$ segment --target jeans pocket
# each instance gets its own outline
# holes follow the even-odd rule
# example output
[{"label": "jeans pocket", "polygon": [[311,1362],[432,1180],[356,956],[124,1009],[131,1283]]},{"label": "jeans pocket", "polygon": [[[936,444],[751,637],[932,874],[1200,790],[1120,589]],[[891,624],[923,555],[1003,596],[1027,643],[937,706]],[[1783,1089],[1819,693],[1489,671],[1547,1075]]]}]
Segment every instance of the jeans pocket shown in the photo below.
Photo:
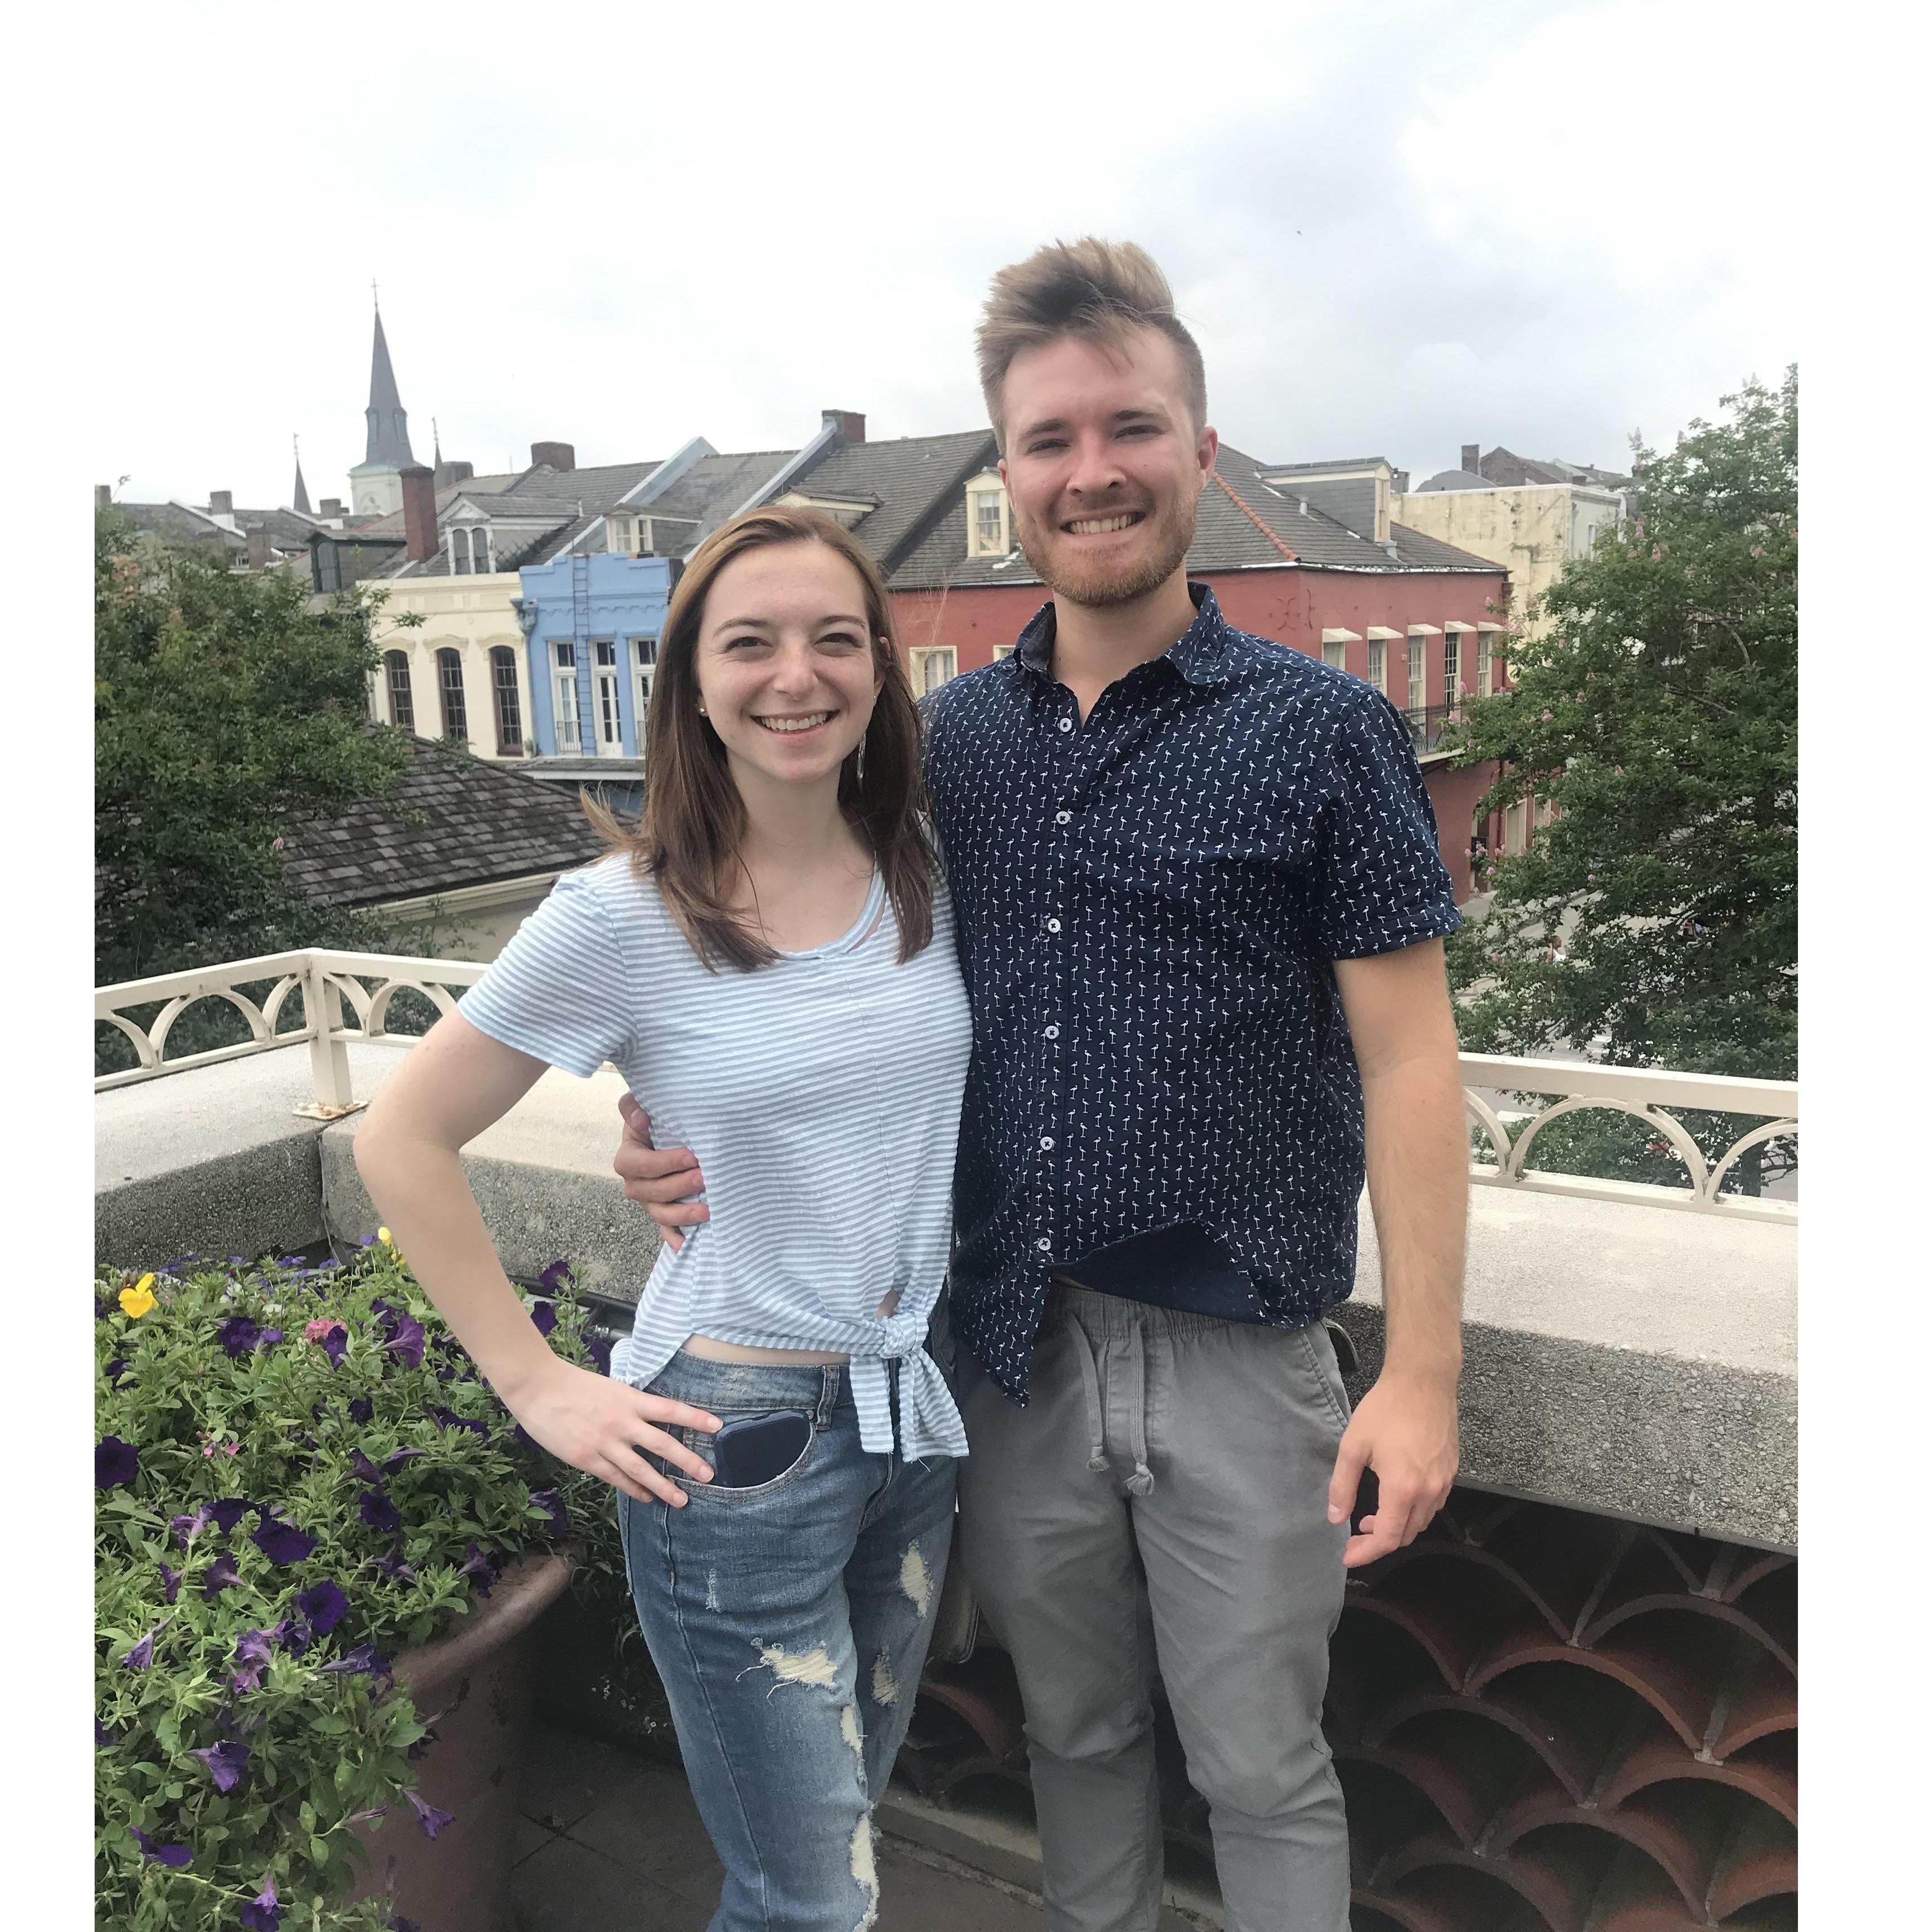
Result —
[{"label": "jeans pocket", "polygon": [[1337,1364],[1334,1346],[1322,1323],[1318,1320],[1298,1331],[1306,1366],[1339,1431],[1348,1427],[1352,1411]]},{"label": "jeans pocket", "polygon": [[[805,1444],[797,1456],[783,1470],[761,1484],[748,1486],[732,1486],[717,1480],[706,1484],[686,1483],[688,1493],[735,1501],[761,1498],[790,1484],[802,1474],[812,1459],[821,1433],[816,1422],[810,1423]],[[689,1438],[686,1444],[716,1466],[715,1436],[694,1431],[679,1430],[678,1433]]]}]

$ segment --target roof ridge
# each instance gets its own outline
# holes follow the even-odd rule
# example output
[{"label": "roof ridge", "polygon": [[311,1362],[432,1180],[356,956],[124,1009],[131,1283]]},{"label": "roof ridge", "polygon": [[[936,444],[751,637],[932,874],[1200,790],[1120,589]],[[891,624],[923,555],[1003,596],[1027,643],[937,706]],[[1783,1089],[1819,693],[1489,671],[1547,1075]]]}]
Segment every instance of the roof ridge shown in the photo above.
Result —
[{"label": "roof ridge", "polygon": [[1295,552],[1288,548],[1280,537],[1234,489],[1221,474],[1218,467],[1210,472],[1231,500],[1268,538],[1283,557],[1290,561],[1298,561]]}]

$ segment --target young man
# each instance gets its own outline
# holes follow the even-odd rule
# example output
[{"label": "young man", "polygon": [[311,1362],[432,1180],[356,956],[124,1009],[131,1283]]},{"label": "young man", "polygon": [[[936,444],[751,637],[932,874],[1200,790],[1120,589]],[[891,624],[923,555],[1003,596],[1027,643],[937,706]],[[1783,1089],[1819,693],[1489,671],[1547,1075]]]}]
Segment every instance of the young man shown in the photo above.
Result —
[{"label": "young man", "polygon": [[[1053,595],[1006,660],[955,680],[930,700],[926,775],[956,911],[975,1033],[956,1174],[950,1318],[970,1454],[960,1468],[959,1553],[983,1612],[1018,1672],[1054,1932],[1150,1932],[1158,1916],[1162,1858],[1148,1692],[1157,1669],[1211,1822],[1228,1932],[1346,1932],[1349,1876],[1341,1792],[1318,1725],[1345,1571],[1412,1541],[1440,1506],[1454,1477],[1467,1143],[1441,940],[1459,922],[1406,727],[1384,695],[1318,661],[1231,628],[1184,564],[1216,453],[1200,357],[1156,265],[1139,248],[1089,240],[1048,248],[995,277],[978,337],[981,375],[1022,548]],[[1383,1370],[1351,1420],[1322,1313],[1351,1292],[1364,1168],[1382,1257],[1388,1340]],[[692,1155],[652,1150],[634,1118],[617,1169],[670,1234],[706,1218]],[[1363,1469],[1379,1479],[1375,1513],[1348,1531]]]}]

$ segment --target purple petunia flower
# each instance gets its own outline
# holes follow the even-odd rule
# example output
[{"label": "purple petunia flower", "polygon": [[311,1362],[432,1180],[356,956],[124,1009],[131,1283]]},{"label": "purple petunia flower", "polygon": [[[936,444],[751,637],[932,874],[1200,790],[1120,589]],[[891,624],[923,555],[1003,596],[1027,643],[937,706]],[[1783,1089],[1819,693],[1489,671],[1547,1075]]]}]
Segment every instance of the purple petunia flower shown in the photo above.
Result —
[{"label": "purple petunia flower", "polygon": [[123,1667],[145,1670],[152,1664],[154,1640],[162,1630],[173,1620],[172,1617],[163,1620],[144,1635],[124,1656],[121,1661]]},{"label": "purple petunia flower", "polygon": [[346,1352],[348,1338],[346,1328],[338,1324],[333,1326],[320,1338],[321,1344],[333,1367],[339,1365]]},{"label": "purple petunia flower", "polygon": [[416,1319],[405,1312],[401,1314],[384,1346],[400,1363],[412,1370],[422,1363],[426,1343],[425,1331]]},{"label": "purple petunia flower", "polygon": [[158,1563],[164,1584],[164,1604],[172,1606],[176,1602],[182,1578],[182,1573],[172,1569],[164,1561]]},{"label": "purple petunia flower", "polygon": [[298,1593],[295,1599],[296,1606],[317,1636],[326,1636],[335,1628],[350,1607],[345,1595],[333,1581],[325,1580],[308,1590]]},{"label": "purple petunia flower", "polygon": [[404,1462],[425,1456],[429,1452],[418,1447],[405,1447],[398,1448],[386,1458],[382,1466],[382,1472],[386,1474],[392,1473]]},{"label": "purple petunia flower", "polygon": [[191,1515],[177,1515],[170,1518],[169,1527],[174,1534],[178,1546],[184,1550],[215,1516],[210,1504],[203,1504]]},{"label": "purple petunia flower", "polygon": [[454,1814],[425,1803],[414,1791],[405,1793],[416,1815],[418,1822],[425,1837],[434,1840],[442,1828],[454,1822]]},{"label": "purple petunia flower", "polygon": [[320,1667],[322,1673],[368,1674],[386,1678],[392,1674],[389,1660],[378,1651],[373,1643],[364,1643],[346,1653],[342,1657]]},{"label": "purple petunia flower", "polygon": [[469,1545],[466,1558],[459,1568],[458,1574],[475,1576],[478,1594],[487,1598],[499,1574],[497,1568],[472,1540]]},{"label": "purple petunia flower", "polygon": [[94,1742],[97,1749],[110,1747],[118,1741],[116,1734],[97,1717],[94,1721]]},{"label": "purple petunia flower", "polygon": [[285,1338],[284,1330],[279,1328],[271,1328],[262,1330],[260,1339],[259,1346],[266,1348],[280,1342]]},{"label": "purple petunia flower", "polygon": [[466,1430],[481,1436],[487,1436],[489,1432],[488,1424],[460,1415],[447,1408],[432,1407],[427,1412],[440,1427]]},{"label": "purple petunia flower", "polygon": [[257,1629],[243,1632],[236,1645],[236,1660],[242,1667],[235,1672],[231,1681],[237,1693],[250,1691],[260,1688],[261,1672],[271,1659],[273,1652],[268,1634]]},{"label": "purple petunia flower", "polygon": [[593,1334],[585,1336],[585,1346],[592,1358],[598,1372],[608,1376],[615,1342],[612,1338]]},{"label": "purple petunia flower", "polygon": [[266,1881],[262,1892],[253,1900],[242,1906],[240,1924],[249,1932],[278,1932],[282,1911],[272,1878]]},{"label": "purple petunia flower", "polygon": [[548,1302],[540,1302],[530,1310],[530,1319],[539,1335],[547,1337],[555,1330],[558,1321],[554,1306]]},{"label": "purple petunia flower", "polygon": [[104,1366],[104,1372],[111,1387],[118,1388],[124,1378],[128,1366],[126,1360],[122,1358],[116,1358],[107,1362]]},{"label": "purple petunia flower", "polygon": [[252,1353],[261,1339],[261,1330],[257,1324],[247,1316],[237,1315],[220,1323],[216,1331],[216,1338],[231,1358],[236,1358]]},{"label": "purple petunia flower", "polygon": [[313,1638],[313,1632],[305,1618],[298,1614],[282,1619],[266,1634],[272,1641],[283,1645],[292,1654],[299,1654],[308,1648]]},{"label": "purple petunia flower", "polygon": [[305,1559],[314,1550],[316,1538],[273,1516],[264,1508],[257,1526],[250,1538],[277,1567],[285,1567]]},{"label": "purple petunia flower", "polygon": [[406,1560],[391,1556],[384,1556],[371,1559],[373,1564],[380,1572],[398,1581],[412,1581],[416,1575],[412,1568]]},{"label": "purple petunia flower", "polygon": [[348,1412],[351,1419],[360,1424],[367,1424],[371,1418],[373,1412],[373,1402],[368,1396],[353,1399],[350,1404]]},{"label": "purple petunia flower", "polygon": [[403,1528],[404,1519],[386,1492],[378,1485],[365,1491],[358,1505],[358,1514],[363,1521],[373,1528],[384,1533],[392,1533]]},{"label": "purple petunia flower", "polygon": [[513,1438],[523,1448],[532,1453],[539,1453],[542,1447],[520,1423],[513,1425]]},{"label": "purple petunia flower", "polygon": [[214,1522],[224,1534],[230,1534],[243,1515],[256,1508],[257,1505],[245,1498],[234,1497],[218,1499],[206,1506]]},{"label": "purple petunia flower", "polygon": [[409,1919],[397,1913],[388,1922],[386,1932],[421,1932],[420,1922]]},{"label": "purple petunia flower", "polygon": [[238,1741],[225,1741],[210,1747],[192,1750],[190,1754],[202,1760],[209,1772],[218,1791],[226,1794],[239,1784],[245,1772],[250,1755],[248,1746]]},{"label": "purple petunia flower", "polygon": [[359,1448],[352,1450],[350,1459],[352,1471],[362,1482],[373,1485],[380,1484],[382,1473]]},{"label": "purple petunia flower", "polygon": [[132,1484],[137,1473],[138,1456],[134,1446],[111,1434],[98,1442],[95,1453],[95,1480],[98,1489]]},{"label": "purple petunia flower", "polygon": [[566,1282],[572,1278],[572,1269],[567,1260],[558,1258],[542,1271],[538,1278],[540,1285],[548,1292],[554,1295]]},{"label": "purple petunia flower", "polygon": [[130,1826],[130,1832],[142,1850],[144,1859],[161,1863],[172,1868],[184,1868],[190,1863],[191,1852],[188,1846],[159,1845],[139,1828]]},{"label": "purple petunia flower", "polygon": [[242,1581],[236,1559],[232,1554],[224,1552],[214,1558],[203,1576],[204,1598],[212,1601],[224,1589],[238,1584]]},{"label": "purple petunia flower", "polygon": [[554,1488],[530,1492],[530,1502],[544,1511],[550,1521],[550,1534],[567,1534],[569,1527],[567,1508],[560,1492]]}]

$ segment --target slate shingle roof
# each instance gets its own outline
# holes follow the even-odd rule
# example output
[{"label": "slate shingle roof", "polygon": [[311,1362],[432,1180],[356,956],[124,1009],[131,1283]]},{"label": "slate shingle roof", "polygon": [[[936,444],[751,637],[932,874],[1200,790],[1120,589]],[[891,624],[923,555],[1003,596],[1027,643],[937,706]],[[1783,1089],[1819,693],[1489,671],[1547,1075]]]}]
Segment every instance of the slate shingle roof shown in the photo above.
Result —
[{"label": "slate shingle roof", "polygon": [[573,867],[599,856],[608,848],[582,816],[574,792],[456,748],[410,736],[408,763],[396,789],[385,798],[362,801],[338,818],[311,822],[287,834],[284,859],[308,898],[319,903],[367,905]]},{"label": "slate shingle roof", "polygon": [[[806,497],[872,502],[876,506],[857,523],[852,532],[872,556],[889,571],[932,512],[959,496],[966,480],[997,462],[996,444],[989,429],[863,443],[842,442],[790,486]],[[964,549],[964,508],[961,496],[961,553]]]}]

